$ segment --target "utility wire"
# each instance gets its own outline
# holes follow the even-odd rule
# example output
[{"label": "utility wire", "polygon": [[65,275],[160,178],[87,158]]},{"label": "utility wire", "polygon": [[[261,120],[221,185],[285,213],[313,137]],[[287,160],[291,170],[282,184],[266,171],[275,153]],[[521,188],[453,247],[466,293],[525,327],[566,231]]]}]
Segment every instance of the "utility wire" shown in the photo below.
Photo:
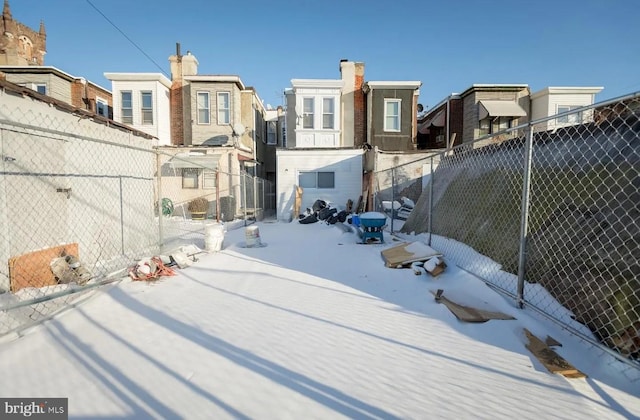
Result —
[{"label": "utility wire", "polygon": [[169,74],[154,60],[124,32],[112,21],[100,10],[90,1],[92,0],[86,0],[88,4],[92,7],[107,21],[118,31],[135,47],[147,58],[164,74],[170,78]]}]

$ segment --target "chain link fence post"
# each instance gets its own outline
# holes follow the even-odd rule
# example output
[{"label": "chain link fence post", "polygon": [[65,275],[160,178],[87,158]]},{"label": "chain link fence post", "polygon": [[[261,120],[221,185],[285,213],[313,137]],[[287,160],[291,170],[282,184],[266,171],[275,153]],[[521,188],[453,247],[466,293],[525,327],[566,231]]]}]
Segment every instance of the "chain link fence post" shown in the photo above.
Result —
[{"label": "chain link fence post", "polygon": [[524,305],[524,288],[526,272],[526,260],[528,233],[529,209],[530,203],[529,198],[531,186],[531,173],[533,142],[533,136],[534,132],[533,127],[530,123],[526,130],[526,138],[524,148],[524,161],[521,211],[520,236],[518,271],[518,279],[516,296],[517,304],[522,309]]}]

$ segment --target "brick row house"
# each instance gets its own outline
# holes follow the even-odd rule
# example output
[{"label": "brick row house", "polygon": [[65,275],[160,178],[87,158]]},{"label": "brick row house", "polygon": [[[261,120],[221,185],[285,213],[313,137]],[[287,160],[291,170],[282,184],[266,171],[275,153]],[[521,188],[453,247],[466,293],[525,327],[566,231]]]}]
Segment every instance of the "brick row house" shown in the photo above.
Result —
[{"label": "brick row house", "polygon": [[329,202],[338,207],[345,207],[349,199],[356,203],[361,195],[365,201],[365,209],[372,209],[371,197],[365,193],[372,191],[372,168],[370,155],[373,150],[396,152],[414,152],[417,148],[417,101],[421,81],[364,81],[364,63],[340,60],[340,79],[292,79],[290,88],[285,90],[286,110],[281,126],[282,132],[276,152],[277,184],[277,215],[280,220],[291,220],[296,217],[294,208],[298,187],[302,188],[301,212],[319,199]]},{"label": "brick row house", "polygon": [[[595,101],[595,95],[601,91],[603,87],[548,87],[532,94],[527,84],[474,84],[461,93],[453,93],[440,102],[423,115],[418,122],[418,148],[423,149],[441,149],[474,141],[485,136],[492,135],[531,121],[546,120],[535,125],[534,130],[548,130],[569,125],[582,124],[593,120],[593,112],[578,113],[553,119],[546,118],[582,107],[592,105]],[[516,133],[503,133],[502,137],[507,138],[514,137]]]},{"label": "brick row house", "polygon": [[116,121],[125,121],[137,128],[158,137],[162,163],[161,170],[164,197],[171,199],[180,214],[189,215],[185,208],[194,197],[204,197],[210,202],[208,218],[218,217],[227,221],[244,212],[262,213],[265,209],[258,209],[252,191],[245,191],[250,187],[244,174],[265,178],[268,166],[265,162],[268,148],[275,148],[275,144],[267,145],[266,109],[254,88],[245,85],[238,75],[198,74],[198,59],[189,52],[183,56],[177,47],[176,54],[169,57],[171,72],[171,80],[158,73],[105,73],[105,77],[111,80],[115,106],[114,117]]}]

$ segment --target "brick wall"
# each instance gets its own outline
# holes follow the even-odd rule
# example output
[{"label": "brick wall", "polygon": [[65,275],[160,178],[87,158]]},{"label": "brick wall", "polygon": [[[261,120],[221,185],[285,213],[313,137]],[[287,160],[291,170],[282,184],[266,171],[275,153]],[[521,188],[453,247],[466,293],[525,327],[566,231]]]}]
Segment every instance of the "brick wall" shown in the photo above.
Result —
[{"label": "brick wall", "polygon": [[113,120],[113,105],[112,94],[108,91],[91,84],[78,79],[73,81],[71,84],[71,105],[97,113],[97,108],[96,103],[98,98],[107,102],[108,106],[108,118]]},{"label": "brick wall", "polygon": [[71,83],[71,105],[79,108],[86,109],[90,109],[88,106],[88,102],[83,101],[84,97],[85,84],[80,80],[76,80]]},{"label": "brick wall", "polygon": [[364,81],[364,63],[355,63],[354,108],[354,146],[357,147],[362,146],[366,141],[366,112],[365,95],[362,88]]},{"label": "brick wall", "polygon": [[184,111],[183,100],[183,84],[181,80],[174,80],[171,87],[170,94],[171,124],[171,140],[173,145],[184,145],[184,122],[183,115]]}]

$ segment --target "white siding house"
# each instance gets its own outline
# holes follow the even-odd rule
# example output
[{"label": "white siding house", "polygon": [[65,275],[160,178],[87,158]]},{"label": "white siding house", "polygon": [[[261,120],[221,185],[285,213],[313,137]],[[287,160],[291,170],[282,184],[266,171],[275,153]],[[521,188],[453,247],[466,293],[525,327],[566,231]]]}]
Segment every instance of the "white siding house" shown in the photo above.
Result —
[{"label": "white siding house", "polygon": [[171,80],[159,73],[104,73],[105,77],[112,81],[113,109],[113,119],[158,138],[158,145],[171,145],[170,123],[171,119],[170,110],[170,96]]},{"label": "white siding house", "polygon": [[342,146],[341,133],[341,90],[344,82],[340,80],[298,79],[292,79],[292,90],[295,97],[295,104],[294,108],[296,125],[288,129],[295,131],[295,136],[288,136],[295,138],[295,148],[333,148]]},{"label": "white siding house", "polygon": [[279,149],[276,153],[276,162],[278,173],[276,190],[277,200],[277,217],[281,220],[289,220],[297,218],[293,213],[293,209],[295,197],[295,186],[300,185],[304,190],[302,198],[301,211],[311,206],[318,198],[330,202],[339,208],[344,208],[348,199],[356,203],[362,192],[362,149],[326,149],[322,150],[302,149],[291,150]]},{"label": "white siding house", "polygon": [[[573,110],[582,107],[592,105],[595,101],[595,95],[601,91],[604,87],[547,87],[530,95],[531,103],[531,116],[530,120],[534,121]],[[584,112],[574,113],[545,121],[536,125],[536,131],[542,131],[567,126],[591,122],[593,117],[593,111],[589,110]]]}]

